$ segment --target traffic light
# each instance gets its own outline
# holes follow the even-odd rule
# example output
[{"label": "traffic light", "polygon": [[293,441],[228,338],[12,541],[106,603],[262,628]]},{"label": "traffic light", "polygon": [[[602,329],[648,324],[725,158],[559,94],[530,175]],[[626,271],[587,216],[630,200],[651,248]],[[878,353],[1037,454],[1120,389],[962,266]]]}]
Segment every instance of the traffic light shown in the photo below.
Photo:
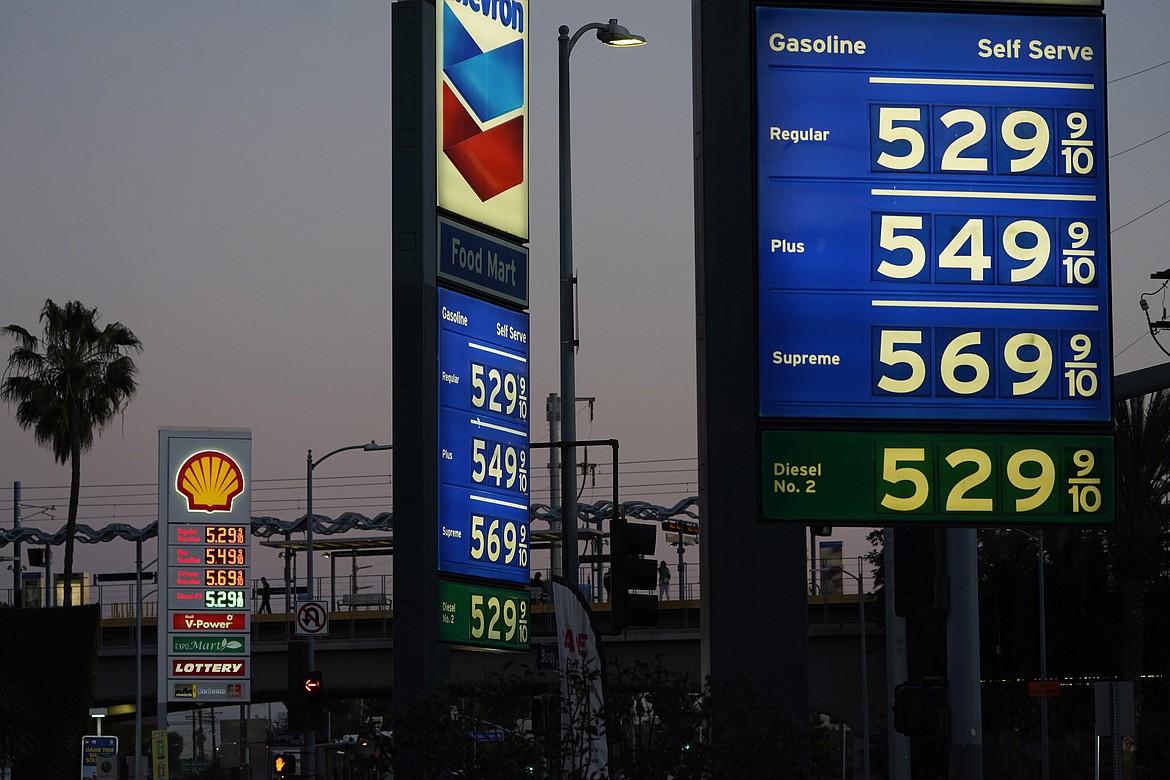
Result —
[{"label": "traffic light", "polygon": [[895,687],[893,709],[895,730],[906,736],[924,735],[931,736],[941,736],[948,732],[946,696],[946,690],[939,680],[928,680],[918,684],[902,683]]},{"label": "traffic light", "polygon": [[310,730],[319,730],[324,724],[324,711],[322,699],[323,691],[321,671],[311,670],[304,675],[302,686],[304,707],[305,729]]},{"label": "traffic light", "polygon": [[288,642],[287,663],[287,696],[286,701],[288,712],[288,726],[290,730],[297,731],[307,730],[304,688],[305,677],[308,670],[307,661],[308,642],[296,640]]},{"label": "traffic light", "polygon": [[296,773],[297,761],[296,753],[280,753],[274,755],[272,768],[275,775],[279,777],[285,777]]},{"label": "traffic light", "polygon": [[538,736],[545,736],[560,729],[560,699],[559,694],[548,693],[534,696],[531,700],[531,710],[532,734]]},{"label": "traffic light", "polygon": [[[654,554],[658,530],[657,526],[641,523],[630,523],[619,513],[611,522],[611,603],[612,627],[617,632],[628,626],[657,626],[658,597],[653,593],[657,584],[657,561],[643,556]],[[651,591],[651,593],[636,593],[630,591]]]},{"label": "traffic light", "polygon": [[945,571],[945,530],[929,528],[893,528],[886,531],[893,534],[894,546],[894,570],[893,575],[895,614],[901,617],[925,617],[946,615],[948,602],[948,583]]}]

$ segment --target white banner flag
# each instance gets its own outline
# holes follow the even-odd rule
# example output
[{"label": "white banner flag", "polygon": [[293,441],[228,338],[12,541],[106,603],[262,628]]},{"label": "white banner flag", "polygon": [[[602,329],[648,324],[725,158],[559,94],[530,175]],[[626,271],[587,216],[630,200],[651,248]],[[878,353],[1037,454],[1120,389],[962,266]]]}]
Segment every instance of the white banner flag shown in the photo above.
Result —
[{"label": "white banner flag", "polygon": [[565,747],[565,771],[582,771],[582,776],[593,779],[609,779],[608,748],[604,717],[603,668],[600,644],[601,640],[588,605],[579,590],[558,576],[553,576],[552,595],[556,615],[561,689],[562,743]]}]

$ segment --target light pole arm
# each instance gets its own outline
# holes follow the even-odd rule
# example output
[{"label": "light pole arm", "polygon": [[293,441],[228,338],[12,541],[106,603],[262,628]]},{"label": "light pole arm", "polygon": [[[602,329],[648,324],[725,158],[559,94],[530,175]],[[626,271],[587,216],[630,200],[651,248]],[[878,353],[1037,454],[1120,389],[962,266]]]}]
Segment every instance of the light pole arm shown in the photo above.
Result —
[{"label": "light pole arm", "polygon": [[588,31],[606,29],[609,25],[602,23],[595,22],[584,25],[579,29],[570,37],[569,34],[569,27],[562,25],[559,29],[559,40],[563,48],[565,48],[564,56],[568,56],[582,35]]},{"label": "light pole arm", "polygon": [[359,445],[350,445],[336,449],[326,454],[315,460],[312,459],[312,449],[308,450],[308,458],[310,470],[315,468],[319,464],[332,456],[341,452],[359,449],[366,451],[376,451],[393,449],[393,444],[382,445],[372,441],[368,443]]},{"label": "light pole arm", "polygon": [[393,448],[392,444],[382,445],[371,439],[369,443],[345,446],[334,450],[314,460],[311,449],[307,449],[306,462],[306,521],[307,589],[306,593],[308,600],[312,601],[314,597],[313,542],[313,533],[315,522],[315,517],[313,509],[313,471],[321,463],[336,454],[347,451],[360,449],[366,451],[388,450]]}]

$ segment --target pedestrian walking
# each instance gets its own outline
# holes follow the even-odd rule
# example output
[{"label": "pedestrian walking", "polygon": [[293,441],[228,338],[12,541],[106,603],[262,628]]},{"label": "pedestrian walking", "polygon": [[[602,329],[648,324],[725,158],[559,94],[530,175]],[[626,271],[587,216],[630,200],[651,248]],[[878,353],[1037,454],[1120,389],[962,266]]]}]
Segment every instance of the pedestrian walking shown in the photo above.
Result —
[{"label": "pedestrian walking", "polygon": [[261,601],[258,613],[272,612],[270,602],[271,592],[271,588],[266,578],[262,576],[261,579],[261,590],[260,588]]}]

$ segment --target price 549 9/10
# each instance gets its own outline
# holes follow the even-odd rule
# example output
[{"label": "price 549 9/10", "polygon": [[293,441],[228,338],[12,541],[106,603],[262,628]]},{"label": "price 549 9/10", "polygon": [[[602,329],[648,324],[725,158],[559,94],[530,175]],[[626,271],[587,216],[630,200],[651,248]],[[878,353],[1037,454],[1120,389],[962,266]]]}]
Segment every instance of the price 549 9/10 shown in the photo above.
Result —
[{"label": "price 549 9/10", "polygon": [[[873,266],[875,279],[882,281],[962,283],[1011,285],[1020,284],[1072,287],[1095,287],[1097,283],[1096,221],[1089,219],[1063,220],[1044,218],[882,213],[872,215]],[[1060,255],[1059,267],[1054,258]]]},{"label": "price 549 9/10", "polygon": [[472,467],[471,478],[473,482],[528,494],[527,456],[526,450],[498,442],[472,438]]}]

